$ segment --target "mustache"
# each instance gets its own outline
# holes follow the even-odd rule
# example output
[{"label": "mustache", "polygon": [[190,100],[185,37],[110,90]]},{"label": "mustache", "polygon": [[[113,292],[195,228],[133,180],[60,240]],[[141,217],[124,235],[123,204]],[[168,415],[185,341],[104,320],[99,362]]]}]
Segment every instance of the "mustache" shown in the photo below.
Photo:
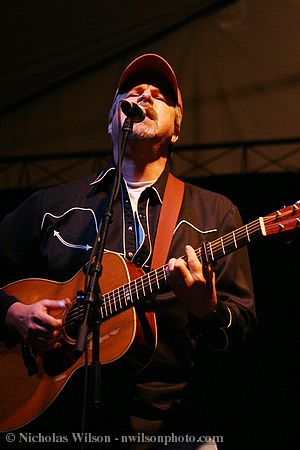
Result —
[{"label": "mustache", "polygon": [[146,112],[146,114],[150,119],[155,120],[158,118],[157,113],[153,106],[149,102],[141,101],[143,102],[139,102],[138,105],[144,108]]}]

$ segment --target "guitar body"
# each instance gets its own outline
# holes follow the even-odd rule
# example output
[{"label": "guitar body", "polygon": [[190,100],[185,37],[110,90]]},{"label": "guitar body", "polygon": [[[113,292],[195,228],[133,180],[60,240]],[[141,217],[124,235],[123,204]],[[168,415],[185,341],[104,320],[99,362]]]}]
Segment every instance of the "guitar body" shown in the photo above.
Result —
[{"label": "guitar body", "polygon": [[[10,284],[4,288],[5,292],[20,299],[26,304],[32,304],[44,298],[53,299],[69,298],[73,301],[71,305],[63,314],[59,311],[53,316],[63,318],[63,336],[61,349],[49,351],[35,357],[37,372],[30,377],[24,364],[20,345],[9,350],[0,343],[0,384],[1,388],[0,401],[0,431],[9,431],[24,426],[37,417],[52,403],[75,371],[84,364],[85,356],[75,357],[73,351],[75,347],[77,333],[80,323],[73,319],[78,312],[76,297],[77,292],[84,289],[85,274],[81,270],[71,280],[62,283],[39,279],[27,279]],[[122,368],[122,372],[127,375],[139,372],[149,363],[155,350],[157,337],[155,317],[154,313],[131,307],[102,322],[100,328],[100,360],[102,364],[104,377],[112,376]],[[105,253],[103,260],[103,271],[100,284],[103,294],[141,276],[144,272],[115,253]],[[88,340],[88,359],[90,364],[92,358],[92,337],[89,333]]]}]

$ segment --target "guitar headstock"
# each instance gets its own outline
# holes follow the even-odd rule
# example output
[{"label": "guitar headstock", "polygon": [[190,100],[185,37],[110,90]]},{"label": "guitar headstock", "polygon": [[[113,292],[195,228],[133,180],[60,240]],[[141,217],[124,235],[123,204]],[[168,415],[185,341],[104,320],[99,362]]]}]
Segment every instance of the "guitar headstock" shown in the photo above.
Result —
[{"label": "guitar headstock", "polygon": [[281,209],[264,217],[263,218],[263,222],[266,236],[271,235],[277,234],[297,229],[300,229],[300,201],[297,201],[296,203],[290,206]]}]

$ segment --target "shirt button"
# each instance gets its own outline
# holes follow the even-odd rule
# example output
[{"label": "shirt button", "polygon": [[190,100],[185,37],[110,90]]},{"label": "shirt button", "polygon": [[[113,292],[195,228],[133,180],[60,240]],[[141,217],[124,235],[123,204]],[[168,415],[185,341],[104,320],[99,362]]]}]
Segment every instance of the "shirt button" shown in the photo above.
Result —
[{"label": "shirt button", "polygon": [[128,228],[128,231],[132,231],[133,229],[132,225],[131,227],[130,225]]},{"label": "shirt button", "polygon": [[131,258],[133,257],[133,253],[132,252],[128,252],[128,257]]}]

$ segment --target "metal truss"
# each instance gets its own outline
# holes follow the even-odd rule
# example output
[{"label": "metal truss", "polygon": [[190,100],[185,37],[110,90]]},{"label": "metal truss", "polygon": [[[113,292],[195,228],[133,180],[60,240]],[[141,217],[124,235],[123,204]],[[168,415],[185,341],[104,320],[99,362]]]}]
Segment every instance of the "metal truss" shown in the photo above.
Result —
[{"label": "metal truss", "polygon": [[183,146],[177,149],[173,163],[173,168],[176,175],[182,178],[191,178],[207,176],[215,176],[229,174],[279,172],[300,173],[300,138],[293,138],[289,139],[234,142],[193,146]]},{"label": "metal truss", "polygon": [[[249,173],[283,172],[300,173],[300,138],[293,138],[289,139],[237,142],[181,146],[176,146],[172,160],[173,172],[179,177],[183,179],[207,176],[215,176],[228,174]],[[111,156],[111,151],[100,150],[77,153],[64,153],[44,155],[32,155],[20,157],[0,157],[0,189],[38,188],[66,182],[94,172],[106,165]]]}]

